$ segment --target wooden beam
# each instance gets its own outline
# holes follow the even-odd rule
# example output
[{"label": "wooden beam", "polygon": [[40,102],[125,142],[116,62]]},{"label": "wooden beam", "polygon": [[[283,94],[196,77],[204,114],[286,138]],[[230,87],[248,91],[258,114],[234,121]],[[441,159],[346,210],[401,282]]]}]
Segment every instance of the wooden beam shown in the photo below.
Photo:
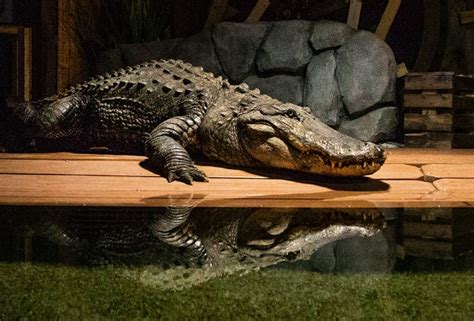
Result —
[{"label": "wooden beam", "polygon": [[383,15],[375,32],[376,35],[383,40],[385,40],[388,33],[398,11],[401,4],[401,0],[389,0],[389,1],[386,7]]},{"label": "wooden beam", "polygon": [[410,107],[419,108],[453,108],[453,95],[448,93],[443,93],[424,91],[420,93],[411,93],[409,92],[404,94],[404,108]]},{"label": "wooden beam", "polygon": [[405,63],[401,63],[397,65],[397,69],[396,74],[397,78],[401,78],[405,76],[409,73],[408,68],[407,68]]},{"label": "wooden beam", "polygon": [[359,22],[362,4],[362,0],[350,0],[350,4],[349,11],[347,19],[347,24],[351,27],[355,29],[358,29]]},{"label": "wooden beam", "polygon": [[24,62],[23,65],[24,82],[23,87],[23,97],[25,101],[30,101],[32,97],[31,98],[32,92],[32,36],[32,32],[31,28],[24,28],[23,41]]},{"label": "wooden beam", "polygon": [[249,15],[245,21],[247,23],[257,23],[261,18],[269,6],[271,1],[267,0],[258,0],[258,1]]},{"label": "wooden beam", "polygon": [[218,23],[221,22],[224,16],[225,12],[228,2],[228,0],[213,0],[211,4],[210,10],[209,13],[205,26],[205,28],[209,28]]}]

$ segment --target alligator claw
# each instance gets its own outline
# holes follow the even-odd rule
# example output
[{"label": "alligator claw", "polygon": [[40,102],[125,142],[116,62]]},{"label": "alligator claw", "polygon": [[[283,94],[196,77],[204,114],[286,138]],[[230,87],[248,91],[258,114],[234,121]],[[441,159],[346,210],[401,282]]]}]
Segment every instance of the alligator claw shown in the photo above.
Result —
[{"label": "alligator claw", "polygon": [[183,182],[187,184],[192,185],[192,182],[195,181],[208,182],[208,178],[207,178],[206,174],[201,171],[194,166],[185,166],[187,167],[180,168],[169,172],[167,176],[168,183],[176,180],[179,181]]}]

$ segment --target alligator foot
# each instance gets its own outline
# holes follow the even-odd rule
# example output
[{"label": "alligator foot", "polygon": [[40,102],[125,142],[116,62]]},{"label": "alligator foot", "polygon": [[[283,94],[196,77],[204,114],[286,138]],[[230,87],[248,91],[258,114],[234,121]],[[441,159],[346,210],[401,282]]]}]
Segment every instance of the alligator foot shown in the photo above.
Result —
[{"label": "alligator foot", "polygon": [[148,226],[153,235],[162,242],[172,246],[185,248],[191,250],[191,254],[195,260],[201,264],[205,264],[208,263],[208,257],[207,252],[198,235],[193,230],[192,226],[189,221],[189,217],[194,207],[168,207],[166,211],[163,215],[155,215]]},{"label": "alligator foot", "polygon": [[169,166],[173,169],[168,169],[167,178],[168,182],[176,181],[181,181],[187,184],[191,185],[193,181],[209,182],[206,174],[199,170],[194,164],[189,164],[184,166],[178,167],[180,166]]}]

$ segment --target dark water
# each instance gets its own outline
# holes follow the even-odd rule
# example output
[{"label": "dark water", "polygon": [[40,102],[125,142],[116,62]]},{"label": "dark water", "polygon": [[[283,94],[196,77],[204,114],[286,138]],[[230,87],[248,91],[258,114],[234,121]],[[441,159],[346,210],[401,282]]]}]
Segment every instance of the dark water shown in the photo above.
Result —
[{"label": "dark water", "polygon": [[95,266],[109,265],[124,266],[155,266],[165,270],[180,269],[189,267],[203,269],[240,267],[239,269],[271,267],[305,270],[327,273],[344,272],[379,272],[412,271],[420,272],[467,270],[474,268],[474,209],[281,209],[247,208],[116,208],[0,207],[0,262],[24,262]]}]

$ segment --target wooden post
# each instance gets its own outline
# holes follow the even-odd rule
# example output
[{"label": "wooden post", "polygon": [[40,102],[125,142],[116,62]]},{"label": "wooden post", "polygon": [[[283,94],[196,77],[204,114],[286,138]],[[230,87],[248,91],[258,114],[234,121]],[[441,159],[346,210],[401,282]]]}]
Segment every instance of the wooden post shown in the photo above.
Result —
[{"label": "wooden post", "polygon": [[209,28],[218,23],[222,21],[227,6],[228,0],[213,0],[211,4],[211,6],[207,20],[205,26],[205,28]]},{"label": "wooden post", "polygon": [[375,32],[376,35],[384,41],[388,33],[398,11],[401,4],[401,0],[389,0],[383,15]]},{"label": "wooden post", "polygon": [[245,21],[247,23],[257,23],[261,18],[269,6],[271,1],[267,0],[258,0],[258,1],[253,9]]},{"label": "wooden post", "polygon": [[350,4],[349,11],[347,19],[347,24],[351,27],[355,29],[358,29],[358,27],[360,16],[362,4],[362,0],[350,0]]},{"label": "wooden post", "polygon": [[67,27],[67,22],[69,14],[70,6],[70,0],[59,0],[58,3],[58,45],[57,78],[57,86],[58,92],[65,88],[69,85],[70,77],[69,73],[70,55],[70,36],[69,31]]},{"label": "wooden post", "polygon": [[[78,1],[70,0],[60,0],[58,3],[58,40],[57,75],[57,90],[60,91],[71,85],[85,80],[86,76],[86,69],[78,47],[75,40],[71,26],[72,12],[77,9],[80,2],[89,1],[87,0]],[[93,19],[93,12],[91,12],[91,19]]]}]

